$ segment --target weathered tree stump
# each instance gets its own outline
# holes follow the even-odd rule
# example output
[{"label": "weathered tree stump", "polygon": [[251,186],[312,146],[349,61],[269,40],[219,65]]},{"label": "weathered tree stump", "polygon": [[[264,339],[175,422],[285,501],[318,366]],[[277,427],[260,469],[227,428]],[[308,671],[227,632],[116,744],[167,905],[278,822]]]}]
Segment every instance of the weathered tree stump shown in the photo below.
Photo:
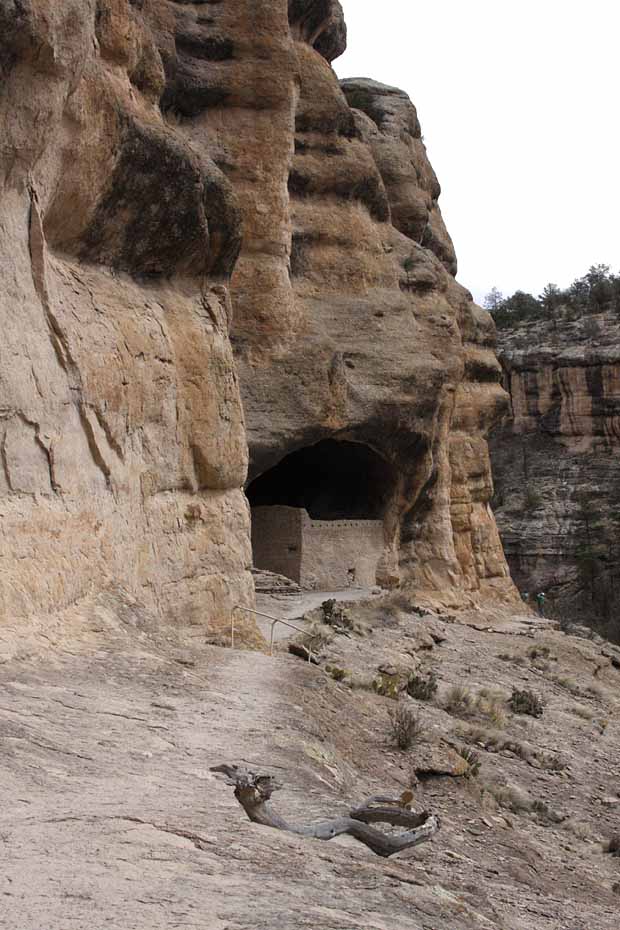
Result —
[{"label": "weathered tree stump", "polygon": [[[211,771],[225,775],[227,783],[234,786],[234,795],[252,822],[311,838],[329,840],[338,835],[348,834],[364,844],[379,856],[387,857],[430,839],[440,829],[440,822],[438,817],[425,811],[420,813],[411,812],[401,798],[395,799],[381,796],[369,798],[362,806],[350,810],[349,815],[314,824],[299,826],[291,825],[273,810],[269,802],[272,794],[280,787],[272,776],[252,772],[236,765],[222,764],[211,768]],[[369,824],[381,822],[406,828],[401,834],[387,834]]]}]

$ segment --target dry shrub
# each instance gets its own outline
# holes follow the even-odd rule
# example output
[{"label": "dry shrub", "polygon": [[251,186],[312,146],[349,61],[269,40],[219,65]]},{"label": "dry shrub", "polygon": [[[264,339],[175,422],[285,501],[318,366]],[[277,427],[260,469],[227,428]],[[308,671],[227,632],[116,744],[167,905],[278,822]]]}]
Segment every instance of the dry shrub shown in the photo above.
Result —
[{"label": "dry shrub", "polygon": [[485,787],[495,800],[499,807],[509,810],[516,814],[533,814],[541,825],[547,826],[552,824],[556,825],[562,823],[567,819],[566,815],[560,813],[550,808],[546,802],[532,798],[529,794],[518,786],[508,784],[502,785],[492,784]]},{"label": "dry shrub", "polygon": [[485,728],[480,726],[462,725],[457,728],[455,732],[458,737],[468,743],[482,747],[486,751],[491,753],[508,752],[521,759],[532,767],[549,771],[563,771],[566,767],[565,761],[559,756],[539,750],[525,742],[495,730]]},{"label": "dry shrub", "polygon": [[374,691],[375,674],[368,672],[364,673],[351,673],[348,679],[349,686],[354,690],[361,690]]},{"label": "dry shrub", "polygon": [[581,695],[581,690],[578,684],[572,678],[558,676],[554,676],[551,680],[559,686],[567,690],[572,694],[576,696]]},{"label": "dry shrub", "polygon": [[603,851],[615,857],[620,857],[620,834],[615,832],[604,845]]},{"label": "dry shrub", "polygon": [[399,749],[404,750],[408,749],[416,742],[420,740],[424,731],[420,720],[416,713],[403,702],[399,702],[395,707],[387,711],[391,729],[391,735],[393,740]]},{"label": "dry shrub", "polygon": [[438,687],[437,677],[435,671],[431,671],[425,675],[413,673],[409,678],[407,686],[407,691],[410,696],[418,700],[429,701],[434,697]]},{"label": "dry shrub", "polygon": [[308,650],[314,655],[321,653],[334,639],[334,630],[327,625],[314,620],[308,630],[297,637],[296,641],[299,646]]},{"label": "dry shrub", "polygon": [[527,651],[527,655],[532,659],[539,659],[537,658],[547,659],[551,658],[550,648],[546,646],[531,646]]},{"label": "dry shrub", "polygon": [[483,792],[491,796],[499,807],[510,811],[514,813],[528,813],[531,809],[531,800],[528,794],[517,786],[506,784],[489,783],[483,785]]},{"label": "dry shrub", "polygon": [[592,828],[588,823],[568,817],[564,822],[562,826],[562,829],[570,833],[578,839],[584,842],[595,842],[599,839]]},{"label": "dry shrub", "polygon": [[443,705],[445,710],[452,715],[459,716],[468,713],[472,708],[474,701],[472,693],[466,688],[460,685],[452,685],[448,691],[444,699]]},{"label": "dry shrub", "polygon": [[443,705],[445,710],[453,716],[481,716],[491,721],[496,728],[502,728],[505,723],[505,715],[504,711],[505,699],[504,695],[491,689],[482,689],[475,695],[463,686],[455,685],[450,688],[444,699]]},{"label": "dry shrub", "polygon": [[523,656],[516,654],[506,653],[502,653],[497,656],[501,661],[508,662],[519,666],[523,666],[526,664],[525,659]]},{"label": "dry shrub", "polygon": [[491,689],[481,689],[475,699],[475,711],[482,716],[487,718],[496,728],[500,729],[504,727],[506,721],[506,717],[504,709],[505,703],[505,698],[502,693]]},{"label": "dry shrub", "polygon": [[342,634],[355,633],[359,635],[363,635],[365,631],[353,613],[351,608],[338,603],[335,599],[328,599],[322,603],[320,609],[322,613],[322,623],[331,628],[337,633]]},{"label": "dry shrub", "polygon": [[514,688],[509,702],[511,710],[515,713],[537,717],[542,716],[544,709],[542,699],[529,689],[522,690]]}]

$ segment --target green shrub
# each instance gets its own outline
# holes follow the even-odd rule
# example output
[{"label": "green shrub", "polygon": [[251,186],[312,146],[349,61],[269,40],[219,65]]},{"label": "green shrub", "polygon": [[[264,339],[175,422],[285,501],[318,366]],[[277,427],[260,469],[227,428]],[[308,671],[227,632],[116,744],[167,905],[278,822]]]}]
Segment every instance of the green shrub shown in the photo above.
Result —
[{"label": "green shrub", "polygon": [[346,669],[337,666],[327,665],[325,667],[326,672],[336,681],[341,681],[345,679],[346,675]]},{"label": "green shrub", "polygon": [[388,666],[383,666],[378,672],[373,681],[372,688],[378,694],[390,698],[394,700],[398,700],[402,692],[406,689],[407,679],[403,673],[394,667]]},{"label": "green shrub", "polygon": [[455,746],[455,751],[464,759],[468,766],[468,770],[466,774],[467,778],[477,777],[480,771],[481,765],[481,759],[479,753],[469,746]]}]

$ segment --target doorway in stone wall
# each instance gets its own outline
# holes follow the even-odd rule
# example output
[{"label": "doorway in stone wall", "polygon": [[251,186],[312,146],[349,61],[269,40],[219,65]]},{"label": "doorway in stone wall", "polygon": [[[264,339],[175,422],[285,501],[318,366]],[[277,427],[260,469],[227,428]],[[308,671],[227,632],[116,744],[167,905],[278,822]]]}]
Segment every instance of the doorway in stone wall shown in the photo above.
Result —
[{"label": "doorway in stone wall", "polygon": [[289,454],[275,466],[253,480],[246,491],[252,512],[252,542],[255,567],[284,575],[308,589],[337,590],[353,587],[370,587],[376,583],[377,567],[384,551],[384,513],[394,490],[396,477],[394,468],[374,450],[361,443],[328,439]]}]

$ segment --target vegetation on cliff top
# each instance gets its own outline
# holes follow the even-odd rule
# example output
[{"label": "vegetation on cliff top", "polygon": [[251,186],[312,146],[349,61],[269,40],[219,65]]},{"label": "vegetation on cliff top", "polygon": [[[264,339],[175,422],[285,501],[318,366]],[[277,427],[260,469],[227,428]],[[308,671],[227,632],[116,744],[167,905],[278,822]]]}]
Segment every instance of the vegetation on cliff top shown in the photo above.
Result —
[{"label": "vegetation on cliff top", "polygon": [[620,315],[620,274],[613,274],[607,264],[593,265],[583,277],[577,279],[567,288],[563,290],[553,283],[547,284],[538,298],[519,289],[507,298],[494,286],[484,299],[484,307],[491,312],[499,329],[507,329],[524,322],[548,319],[555,322],[559,316],[574,320],[588,314],[597,314],[612,310]]}]

